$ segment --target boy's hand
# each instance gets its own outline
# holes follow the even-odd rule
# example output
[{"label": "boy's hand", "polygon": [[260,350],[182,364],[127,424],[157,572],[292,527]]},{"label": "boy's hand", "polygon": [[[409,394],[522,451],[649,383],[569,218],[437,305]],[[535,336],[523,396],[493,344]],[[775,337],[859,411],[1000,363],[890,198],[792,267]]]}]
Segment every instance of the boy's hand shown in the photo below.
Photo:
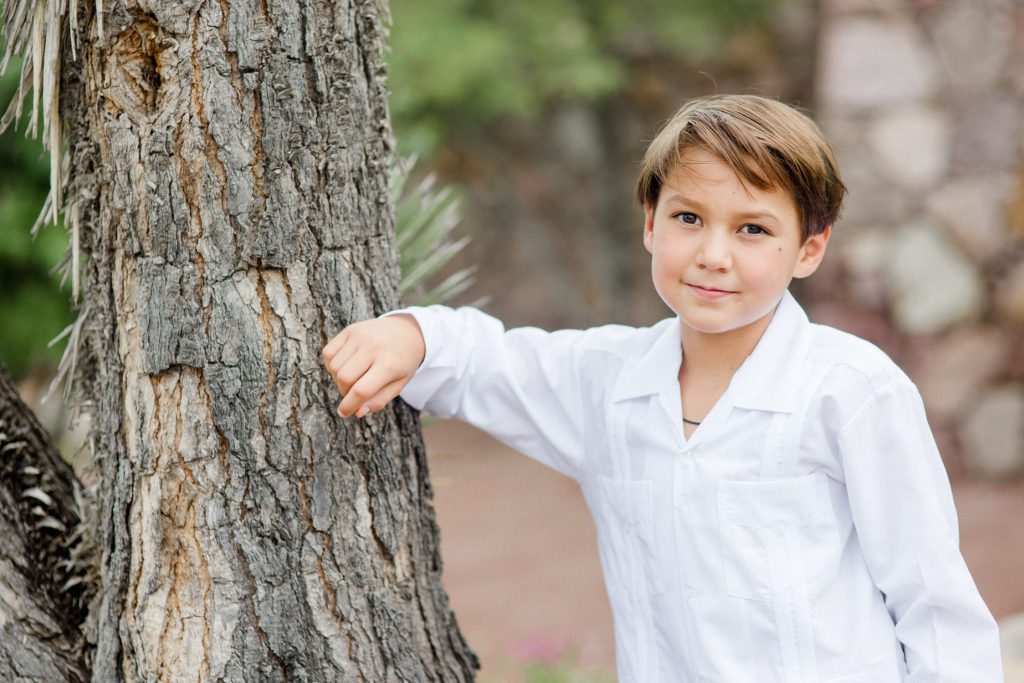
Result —
[{"label": "boy's hand", "polygon": [[424,358],[425,344],[419,325],[410,314],[399,314],[352,324],[344,329],[327,344],[322,352],[324,362],[343,397],[338,409],[339,415],[343,417],[354,415],[359,418],[379,410],[396,397],[413,376]]}]

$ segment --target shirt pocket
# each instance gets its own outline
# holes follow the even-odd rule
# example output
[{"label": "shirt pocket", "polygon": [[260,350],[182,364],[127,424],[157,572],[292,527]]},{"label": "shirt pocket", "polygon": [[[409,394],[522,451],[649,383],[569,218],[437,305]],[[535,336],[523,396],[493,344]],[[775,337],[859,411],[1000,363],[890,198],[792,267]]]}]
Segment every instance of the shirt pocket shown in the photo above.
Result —
[{"label": "shirt pocket", "polygon": [[[753,600],[770,600],[777,591],[794,587],[812,595],[834,580],[838,572],[841,550],[837,523],[831,502],[827,474],[817,472],[790,479],[755,481],[718,481],[717,498],[725,582],[728,595]],[[784,567],[786,571],[770,571],[774,567]],[[784,580],[787,585],[776,585]]]},{"label": "shirt pocket", "polygon": [[657,555],[654,541],[653,514],[653,492],[651,482],[643,481],[621,480],[599,477],[602,510],[605,516],[612,547],[610,549],[616,557],[619,577],[630,588],[642,594],[659,595],[663,592],[663,586],[657,567]]}]

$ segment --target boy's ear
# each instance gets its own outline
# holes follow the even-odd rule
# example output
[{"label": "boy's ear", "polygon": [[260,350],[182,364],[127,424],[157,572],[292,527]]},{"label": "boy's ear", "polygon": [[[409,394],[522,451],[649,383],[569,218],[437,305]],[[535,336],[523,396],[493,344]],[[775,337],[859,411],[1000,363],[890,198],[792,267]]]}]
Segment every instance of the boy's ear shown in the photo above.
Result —
[{"label": "boy's ear", "polygon": [[644,204],[644,218],[643,241],[644,245],[648,252],[652,252],[653,246],[653,224],[655,207],[649,204]]},{"label": "boy's ear", "polygon": [[823,231],[808,238],[801,247],[794,274],[795,278],[806,278],[815,272],[820,264],[825,254],[830,236],[831,224],[825,227]]}]

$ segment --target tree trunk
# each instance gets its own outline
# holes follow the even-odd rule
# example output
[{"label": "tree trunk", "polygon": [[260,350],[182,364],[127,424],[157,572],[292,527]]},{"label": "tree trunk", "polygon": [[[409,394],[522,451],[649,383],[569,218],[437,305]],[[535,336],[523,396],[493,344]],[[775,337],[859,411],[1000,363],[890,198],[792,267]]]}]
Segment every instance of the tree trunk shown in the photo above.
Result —
[{"label": "tree trunk", "polygon": [[85,285],[77,393],[92,416],[91,441],[100,470],[102,580],[92,681],[471,681],[477,661],[461,637],[441,586],[437,531],[417,417],[404,403],[361,422],[344,422],[333,412],[339,398],[319,358],[320,348],[343,326],[396,306],[397,263],[387,185],[392,152],[381,54],[387,8],[371,0],[314,3],[295,0],[192,0],[176,3],[118,0],[104,5],[102,38],[91,6],[82,5],[77,60],[64,59],[62,110],[68,125],[71,167],[67,213],[79,227]]},{"label": "tree trunk", "polygon": [[78,630],[83,614],[78,591],[61,591],[69,579],[70,545],[67,541],[79,522],[73,503],[74,474],[57,452],[45,431],[22,401],[4,366],[0,362],[0,680],[7,682],[54,681],[84,681],[82,637]]}]

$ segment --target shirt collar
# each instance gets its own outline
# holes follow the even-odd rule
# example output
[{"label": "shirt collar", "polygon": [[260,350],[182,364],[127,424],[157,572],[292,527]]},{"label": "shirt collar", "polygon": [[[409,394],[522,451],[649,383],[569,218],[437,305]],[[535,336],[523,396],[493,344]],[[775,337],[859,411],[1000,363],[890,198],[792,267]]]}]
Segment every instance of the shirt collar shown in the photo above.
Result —
[{"label": "shirt collar", "polygon": [[[732,404],[739,408],[792,413],[796,406],[800,372],[810,345],[810,323],[803,309],[787,289],[778,305],[772,319],[755,348],[734,375],[726,394]],[[655,339],[643,352],[630,357],[621,374],[612,399],[618,401],[670,391],[678,392],[677,374],[682,359],[679,318],[664,321],[651,330]]]},{"label": "shirt collar", "polygon": [[801,374],[810,347],[811,335],[810,323],[801,306],[787,289],[778,305],[770,323],[753,351],[736,372],[729,388],[733,405],[739,408],[780,412],[793,412],[796,407]]},{"label": "shirt collar", "polygon": [[659,393],[670,389],[678,392],[678,372],[682,359],[680,336],[680,321],[677,317],[662,321],[649,330],[653,337],[653,342],[645,349],[629,357],[620,374],[613,396],[613,401],[625,400]]}]

